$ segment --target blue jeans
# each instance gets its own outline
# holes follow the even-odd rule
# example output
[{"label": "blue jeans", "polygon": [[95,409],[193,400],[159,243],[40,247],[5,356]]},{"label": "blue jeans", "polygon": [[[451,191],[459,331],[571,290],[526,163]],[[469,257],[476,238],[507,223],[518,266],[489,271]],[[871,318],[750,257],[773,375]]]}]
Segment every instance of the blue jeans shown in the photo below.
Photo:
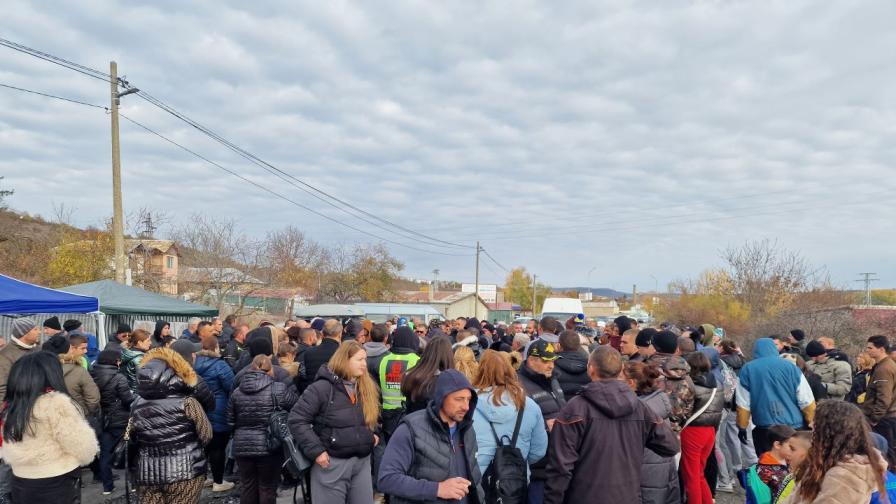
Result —
[{"label": "blue jeans", "polygon": [[528,504],[543,504],[544,496],[545,480],[530,480],[528,488]]},{"label": "blue jeans", "polygon": [[100,438],[99,476],[102,481],[104,491],[112,491],[114,486],[113,474],[111,464],[112,453],[117,443],[124,433],[124,428],[112,428],[103,431]]}]

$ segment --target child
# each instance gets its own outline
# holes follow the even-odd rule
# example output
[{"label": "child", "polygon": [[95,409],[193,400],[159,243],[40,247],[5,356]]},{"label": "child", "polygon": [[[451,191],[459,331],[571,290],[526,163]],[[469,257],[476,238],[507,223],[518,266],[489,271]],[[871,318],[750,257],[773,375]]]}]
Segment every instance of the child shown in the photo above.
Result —
[{"label": "child", "polygon": [[788,460],[791,455],[790,439],[796,435],[796,431],[788,425],[772,425],[768,431],[768,438],[772,444],[772,448],[760,456],[756,471],[761,481],[768,486],[772,496],[776,495],[784,488],[783,484],[789,473]]},{"label": "child", "polygon": [[787,458],[788,465],[791,472],[787,475],[781,484],[777,493],[773,494],[771,502],[775,504],[783,502],[792,492],[795,486],[794,473],[797,467],[805,461],[812,444],[812,431],[797,431],[788,441],[790,455]]}]

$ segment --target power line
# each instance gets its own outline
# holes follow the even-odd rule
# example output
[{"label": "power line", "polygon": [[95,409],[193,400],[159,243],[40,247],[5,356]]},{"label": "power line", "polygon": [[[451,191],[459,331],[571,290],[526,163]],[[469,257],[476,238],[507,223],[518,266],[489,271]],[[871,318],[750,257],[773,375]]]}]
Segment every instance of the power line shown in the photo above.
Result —
[{"label": "power line", "polygon": [[6,39],[0,38],[0,45],[4,46],[23,53],[75,71],[94,78],[108,82],[110,77],[108,73],[69,61],[63,58],[47,53],[29,47]]},{"label": "power line", "polygon": [[[210,164],[264,191],[284,200],[296,206],[330,221],[382,241],[406,248],[432,254],[460,257],[470,257],[472,254],[456,254],[424,249],[386,238],[380,236],[334,218],[295,201],[288,197],[266,187],[226,167],[173,140],[120,112],[121,117],[135,125],[177,147]],[[38,95],[95,108],[108,110],[106,107],[50,94],[3,84],[0,84],[3,87],[19,91]]]},{"label": "power line", "polygon": [[497,261],[486,249],[482,248],[481,250],[493,263],[506,272],[510,273],[510,270]]}]

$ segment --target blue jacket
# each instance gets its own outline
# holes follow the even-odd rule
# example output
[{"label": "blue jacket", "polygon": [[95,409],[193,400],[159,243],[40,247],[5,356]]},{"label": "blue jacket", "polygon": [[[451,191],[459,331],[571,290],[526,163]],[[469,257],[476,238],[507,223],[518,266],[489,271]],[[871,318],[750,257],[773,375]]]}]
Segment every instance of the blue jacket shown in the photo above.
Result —
[{"label": "blue jacket", "polygon": [[[896,503],[896,474],[888,470],[886,474],[885,484],[890,503]],[[870,502],[870,504],[881,504],[880,495],[880,491],[875,491],[872,495]]]},{"label": "blue jacket", "polygon": [[749,399],[749,409],[755,425],[761,427],[767,427],[778,424],[785,424],[797,429],[803,427],[803,418],[797,397],[802,377],[799,368],[792,363],[780,358],[774,342],[769,338],[760,338],[755,343],[753,349],[753,360],[747,363],[741,370],[739,387],[745,390],[748,394],[738,394],[738,406],[746,395]]},{"label": "blue jacket", "polygon": [[215,409],[207,413],[214,432],[227,432],[231,430],[227,421],[227,406],[234,379],[234,375],[232,369],[224,360],[219,357],[202,352],[196,356],[194,368],[197,374],[201,376],[215,397]]},{"label": "blue jacket", "polygon": [[[495,431],[504,444],[509,444],[513,433],[518,411],[507,392],[502,395],[503,406],[496,406],[493,402],[493,391],[480,392],[473,417],[473,425],[478,445],[477,460],[481,473],[485,473],[494,456],[496,448],[495,438],[489,423],[494,426]],[[524,412],[516,446],[530,465],[537,462],[545,455],[548,444],[548,438],[543,416],[540,407],[530,398],[526,396]]]}]

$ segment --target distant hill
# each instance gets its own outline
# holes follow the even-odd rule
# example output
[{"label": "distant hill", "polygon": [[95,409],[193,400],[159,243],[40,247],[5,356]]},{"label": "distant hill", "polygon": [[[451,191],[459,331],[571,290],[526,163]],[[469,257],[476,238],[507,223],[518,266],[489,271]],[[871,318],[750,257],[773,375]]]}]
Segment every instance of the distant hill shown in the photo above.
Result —
[{"label": "distant hill", "polygon": [[575,291],[581,293],[590,291],[595,296],[607,297],[613,299],[626,296],[630,296],[631,292],[622,292],[607,288],[576,287],[552,287],[553,292],[564,292]]}]

